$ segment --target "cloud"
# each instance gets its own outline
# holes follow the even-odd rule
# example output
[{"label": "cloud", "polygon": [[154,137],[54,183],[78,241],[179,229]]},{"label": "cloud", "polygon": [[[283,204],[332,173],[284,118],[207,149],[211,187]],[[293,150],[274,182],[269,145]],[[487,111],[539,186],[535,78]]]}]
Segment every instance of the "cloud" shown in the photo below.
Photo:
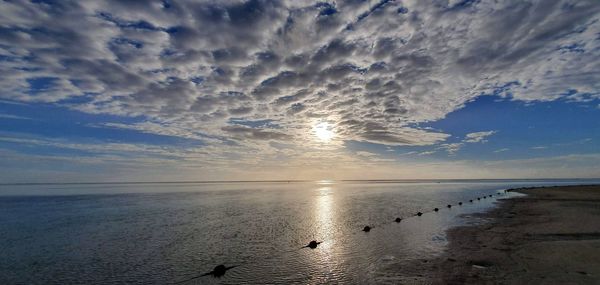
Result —
[{"label": "cloud", "polygon": [[470,133],[465,136],[465,138],[464,142],[473,143],[483,143],[487,142],[487,137],[488,137],[496,133],[496,131],[481,131],[483,132],[478,132]]},{"label": "cloud", "polygon": [[222,128],[223,131],[231,135],[235,138],[247,139],[268,140],[288,140],[293,138],[291,136],[281,132],[265,130],[264,129],[254,128],[243,126],[227,126]]},{"label": "cloud", "polygon": [[441,144],[438,148],[438,149],[445,150],[448,154],[453,155],[461,149],[464,145],[464,143],[449,143],[445,144]]},{"label": "cloud", "polygon": [[367,157],[367,158],[371,157],[375,157],[379,155],[376,154],[371,152],[363,151],[357,151],[355,154],[359,156]]},{"label": "cloud", "polygon": [[492,152],[497,153],[505,152],[511,150],[508,148],[500,148],[502,149],[498,149]]},{"label": "cloud", "polygon": [[[336,141],[351,140],[387,145],[436,146],[454,154],[464,145],[445,142],[452,134],[420,128],[419,124],[440,120],[478,96],[493,95],[526,102],[568,98],[600,99],[600,41],[596,40],[600,29],[600,6],[595,0],[557,1],[343,1],[316,3],[305,1],[226,0],[141,3],[126,1],[12,1],[3,3],[0,22],[0,99],[13,102],[52,103],[88,113],[145,118],[148,123],[113,126],[184,137],[214,138],[208,144],[225,148],[234,146],[222,142],[235,141],[248,148],[265,150],[267,141],[294,142],[298,148],[311,144],[310,130],[317,120],[326,120],[335,127]],[[232,124],[233,119],[276,121],[280,129],[264,129]],[[468,134],[463,143],[485,142],[494,131]]]},{"label": "cloud", "polygon": [[380,166],[382,162],[383,163],[390,162],[394,162],[397,160],[390,158],[384,158],[382,157],[378,154],[370,152],[364,151],[358,151],[354,153],[359,157],[366,161],[375,163]]},{"label": "cloud", "polygon": [[498,132],[496,131],[482,131],[480,132],[468,133],[461,142],[453,143],[445,143],[441,144],[436,148],[438,149],[446,151],[448,154],[453,155],[463,148],[466,144],[473,143],[486,143],[488,137]]},{"label": "cloud", "polygon": [[8,119],[25,120],[32,120],[32,118],[21,116],[8,114],[4,114],[0,113],[0,119]]},{"label": "cloud", "polygon": [[[2,144],[10,143],[29,147],[40,146],[65,150],[78,151],[74,154],[61,151],[57,154],[51,153],[25,153],[0,149],[0,153],[6,163],[0,165],[0,176],[5,183],[15,182],[116,181],[167,181],[230,180],[232,176],[242,180],[309,179],[416,179],[465,178],[550,178],[572,177],[593,178],[600,176],[600,154],[576,154],[560,156],[496,161],[482,161],[460,160],[446,161],[428,157],[426,161],[415,161],[405,155],[396,162],[389,159],[382,159],[365,152],[366,157],[335,151],[306,150],[297,152],[280,145],[280,149],[289,149],[290,153],[280,152],[273,149],[265,149],[254,151],[249,156],[245,148],[226,149],[209,147],[181,149],[174,146],[163,146],[125,143],[99,144],[93,141],[77,143],[56,139],[14,137],[3,134],[0,138]],[[236,163],[238,167],[232,168],[227,159],[237,159]],[[281,155],[288,155],[296,158],[289,160],[279,160]],[[332,167],[340,171],[331,172]],[[432,150],[422,155],[431,154]]]}]

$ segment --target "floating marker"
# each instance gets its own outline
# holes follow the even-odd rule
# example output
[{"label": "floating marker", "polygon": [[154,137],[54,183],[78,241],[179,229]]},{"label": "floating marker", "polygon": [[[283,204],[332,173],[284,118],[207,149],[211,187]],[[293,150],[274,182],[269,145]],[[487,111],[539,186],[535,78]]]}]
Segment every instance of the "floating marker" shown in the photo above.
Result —
[{"label": "floating marker", "polygon": [[419,212],[415,215],[420,216],[422,216],[423,213]]},{"label": "floating marker", "polygon": [[438,208],[434,208],[434,211],[437,212],[440,210]]},{"label": "floating marker", "polygon": [[365,226],[362,231],[367,232],[369,232],[371,229],[371,227],[369,226]]},{"label": "floating marker", "polygon": [[312,240],[314,241],[309,242],[309,244],[303,247],[307,247],[313,249],[317,248],[317,246],[321,243],[323,242],[317,242],[316,240]]},{"label": "floating marker", "polygon": [[453,206],[449,204],[449,205],[446,206],[449,208],[451,208]]},{"label": "floating marker", "polygon": [[237,265],[235,266],[231,266],[227,267],[227,266],[221,264],[221,265],[216,266],[213,270],[204,274],[194,277],[181,281],[174,283],[178,284],[186,282],[202,277],[211,275],[216,278],[218,278],[224,276],[227,270],[237,267]]},{"label": "floating marker", "polygon": [[227,267],[224,265],[219,265],[215,267],[212,272],[207,273],[207,275],[212,275],[215,277],[221,277],[225,275],[226,271],[235,267],[237,267],[238,266],[233,266]]},{"label": "floating marker", "polygon": [[400,223],[402,219],[398,217],[395,219],[396,224],[397,223]]},{"label": "floating marker", "polygon": [[462,205],[464,203],[460,202],[459,201],[458,205]]}]

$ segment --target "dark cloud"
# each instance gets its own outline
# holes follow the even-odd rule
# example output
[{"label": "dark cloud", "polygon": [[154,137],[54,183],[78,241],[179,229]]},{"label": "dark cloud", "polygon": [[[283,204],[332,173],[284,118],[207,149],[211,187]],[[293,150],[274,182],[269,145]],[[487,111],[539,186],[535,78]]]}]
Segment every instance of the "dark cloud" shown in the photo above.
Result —
[{"label": "dark cloud", "polygon": [[294,95],[284,96],[277,98],[274,102],[277,106],[288,105],[290,105],[303,99],[310,95],[311,93],[309,90],[305,89],[299,91],[295,94]]},{"label": "dark cloud", "polygon": [[262,140],[288,140],[292,138],[292,136],[281,132],[249,127],[245,126],[237,125],[231,125],[220,128],[222,131],[230,135],[235,138],[241,139]]}]

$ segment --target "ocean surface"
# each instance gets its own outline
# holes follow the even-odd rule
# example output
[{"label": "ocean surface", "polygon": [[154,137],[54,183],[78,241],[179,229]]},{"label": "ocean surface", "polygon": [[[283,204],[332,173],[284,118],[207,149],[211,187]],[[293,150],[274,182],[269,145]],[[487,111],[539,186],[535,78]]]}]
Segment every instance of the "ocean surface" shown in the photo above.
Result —
[{"label": "ocean surface", "polygon": [[[172,284],[210,271],[217,265],[238,266],[231,269],[222,278],[202,277],[181,284],[394,284],[418,280],[424,275],[414,265],[434,258],[442,252],[447,243],[445,232],[449,227],[483,222],[473,214],[492,208],[496,200],[519,194],[505,194],[469,203],[469,199],[502,192],[507,188],[525,186],[599,183],[591,180],[455,180],[451,181],[395,181],[179,183],[0,185],[0,284]],[[323,241],[316,249],[301,248],[312,240]],[[366,224],[373,228],[369,233],[361,231]],[[400,224],[393,221],[396,217],[404,218]],[[413,216],[419,211],[426,213],[420,217]],[[439,212],[432,212],[434,207],[440,208]]]}]

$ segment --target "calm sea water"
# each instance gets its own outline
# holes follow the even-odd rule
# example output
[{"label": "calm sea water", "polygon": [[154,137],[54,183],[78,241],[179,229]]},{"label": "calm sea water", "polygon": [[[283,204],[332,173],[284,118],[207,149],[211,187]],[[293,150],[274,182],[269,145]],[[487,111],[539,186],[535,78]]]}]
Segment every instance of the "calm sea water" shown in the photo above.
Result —
[{"label": "calm sea water", "polygon": [[[418,280],[424,276],[413,264],[434,258],[441,253],[446,245],[445,230],[450,227],[479,221],[468,214],[482,211],[494,205],[495,197],[469,204],[467,200],[513,187],[539,185],[586,184],[598,181],[503,181],[419,181],[214,183],[39,185],[0,185],[0,284],[169,284],[210,271],[218,264],[238,265],[221,278],[201,277],[185,284],[349,284],[396,283]],[[324,242],[316,249],[300,248],[313,239]],[[366,224],[374,228],[368,233],[360,231]],[[405,218],[399,225],[392,221],[397,217]],[[413,217],[417,211],[427,212],[421,217]],[[439,213],[430,212],[435,206],[441,209]],[[467,202],[462,206],[456,205],[460,201]],[[447,203],[455,206],[450,209],[446,208]]]}]

